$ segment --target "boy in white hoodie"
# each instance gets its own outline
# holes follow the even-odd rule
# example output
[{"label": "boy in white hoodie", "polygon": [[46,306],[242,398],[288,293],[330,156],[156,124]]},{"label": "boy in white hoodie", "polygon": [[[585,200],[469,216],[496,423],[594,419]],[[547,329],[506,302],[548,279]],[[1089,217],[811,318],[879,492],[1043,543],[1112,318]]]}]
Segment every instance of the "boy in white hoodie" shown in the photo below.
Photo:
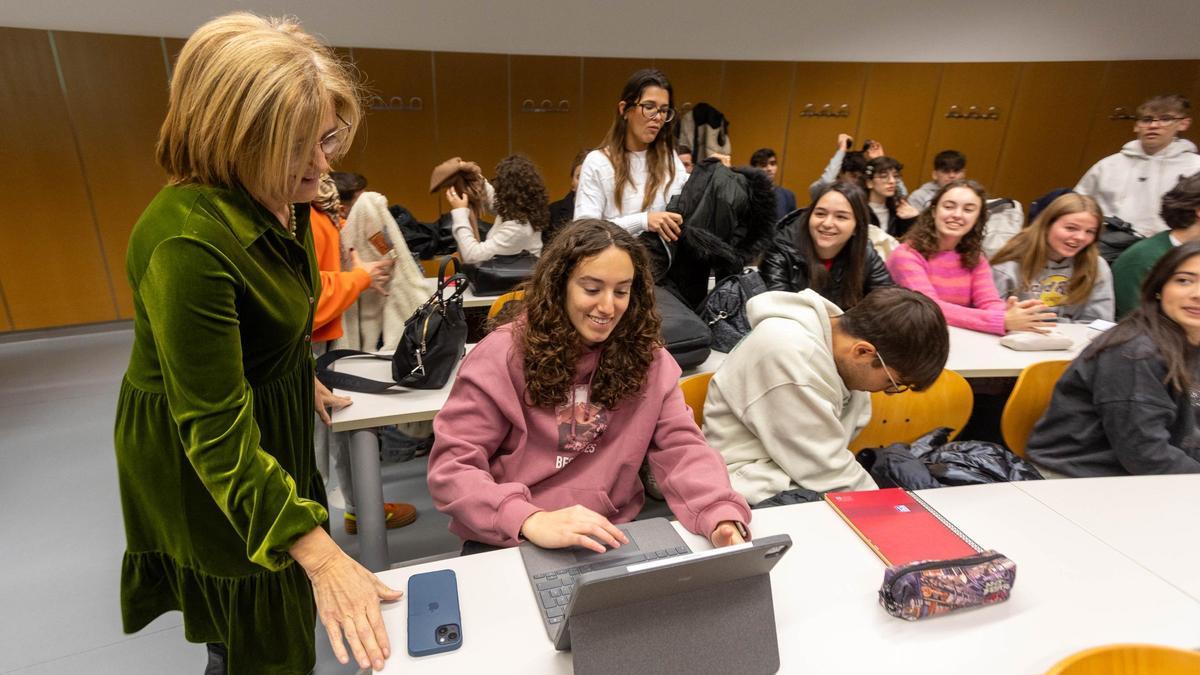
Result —
[{"label": "boy in white hoodie", "polygon": [[1119,153],[1108,156],[1093,165],[1073,190],[1096,199],[1105,216],[1115,216],[1132,224],[1138,232],[1148,237],[1169,229],[1159,215],[1161,197],[1181,178],[1200,171],[1200,156],[1194,143],[1177,136],[1188,129],[1191,123],[1190,102],[1181,95],[1164,95],[1149,99],[1138,108],[1134,128],[1137,139],[1124,145]]},{"label": "boy in white hoodie", "polygon": [[871,418],[870,391],[898,392],[929,387],[940,375],[949,352],[949,338],[944,316],[936,304],[925,296],[901,287],[876,289],[846,313],[814,291],[762,293],[746,303],[751,332],[733,350],[711,380],[704,410],[704,433],[709,443],[722,452],[733,487],[754,505],[799,487],[819,492],[876,489],[876,484],[847,446]]}]

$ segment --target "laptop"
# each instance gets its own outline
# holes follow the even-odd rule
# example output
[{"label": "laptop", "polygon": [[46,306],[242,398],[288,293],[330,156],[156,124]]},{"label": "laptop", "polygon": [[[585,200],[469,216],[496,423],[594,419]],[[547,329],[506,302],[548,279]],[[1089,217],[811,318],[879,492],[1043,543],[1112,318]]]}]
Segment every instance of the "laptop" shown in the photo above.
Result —
[{"label": "laptop", "polygon": [[653,518],[629,523],[617,526],[627,535],[629,543],[600,554],[580,547],[560,549],[543,549],[529,542],[523,542],[519,548],[550,641],[557,643],[566,621],[566,612],[580,576],[586,573],[654,560],[660,560],[691,553],[690,549],[666,518]]}]

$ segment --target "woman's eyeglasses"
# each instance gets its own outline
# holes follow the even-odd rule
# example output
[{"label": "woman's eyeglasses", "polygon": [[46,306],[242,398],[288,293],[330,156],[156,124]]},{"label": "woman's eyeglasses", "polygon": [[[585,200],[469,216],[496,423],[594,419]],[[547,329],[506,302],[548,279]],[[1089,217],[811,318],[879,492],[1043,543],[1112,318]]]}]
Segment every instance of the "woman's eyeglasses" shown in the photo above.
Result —
[{"label": "woman's eyeglasses", "polygon": [[318,146],[327,157],[337,156],[344,149],[344,145],[352,126],[338,115],[337,118],[344,125],[323,136],[318,142]]},{"label": "woman's eyeglasses", "polygon": [[651,101],[647,101],[636,104],[645,119],[652,120],[657,117],[662,116],[664,124],[671,122],[676,116],[676,110],[666,106],[660,107],[655,103]]}]

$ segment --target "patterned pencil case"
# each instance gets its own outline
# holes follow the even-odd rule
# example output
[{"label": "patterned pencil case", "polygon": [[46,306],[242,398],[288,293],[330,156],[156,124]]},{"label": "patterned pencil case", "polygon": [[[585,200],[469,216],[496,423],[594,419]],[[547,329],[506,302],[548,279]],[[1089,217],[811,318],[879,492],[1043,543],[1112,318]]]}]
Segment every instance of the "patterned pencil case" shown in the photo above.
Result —
[{"label": "patterned pencil case", "polygon": [[1008,599],[1015,581],[1016,567],[1014,562],[992,549],[972,556],[950,560],[930,561],[918,561],[890,567],[885,571],[883,584],[879,591],[880,603],[889,614],[910,621],[972,607],[977,607],[1002,602]]}]

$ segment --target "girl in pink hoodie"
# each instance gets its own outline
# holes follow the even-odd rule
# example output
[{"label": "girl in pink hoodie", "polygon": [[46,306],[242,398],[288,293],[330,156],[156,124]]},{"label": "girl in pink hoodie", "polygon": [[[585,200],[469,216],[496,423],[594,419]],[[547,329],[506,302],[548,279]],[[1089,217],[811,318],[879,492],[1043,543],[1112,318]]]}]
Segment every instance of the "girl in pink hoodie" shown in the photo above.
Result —
[{"label": "girl in pink hoodie", "polygon": [[628,542],[614,524],[632,521],[645,503],[638,471],[646,457],[673,513],[686,528],[720,546],[743,542],[751,513],[744,499],[731,488],[721,455],[706,443],[677,385],[681,370],[660,342],[660,318],[654,307],[653,281],[646,252],[636,239],[618,226],[602,220],[580,220],[566,227],[544,251],[529,283],[521,311],[482,340],[463,361],[447,403],[434,420],[435,442],[429,460],[428,485],[436,507],[453,518],[449,529],[465,540],[496,546],[514,546],[524,539],[546,548],[580,546],[598,551]]}]

